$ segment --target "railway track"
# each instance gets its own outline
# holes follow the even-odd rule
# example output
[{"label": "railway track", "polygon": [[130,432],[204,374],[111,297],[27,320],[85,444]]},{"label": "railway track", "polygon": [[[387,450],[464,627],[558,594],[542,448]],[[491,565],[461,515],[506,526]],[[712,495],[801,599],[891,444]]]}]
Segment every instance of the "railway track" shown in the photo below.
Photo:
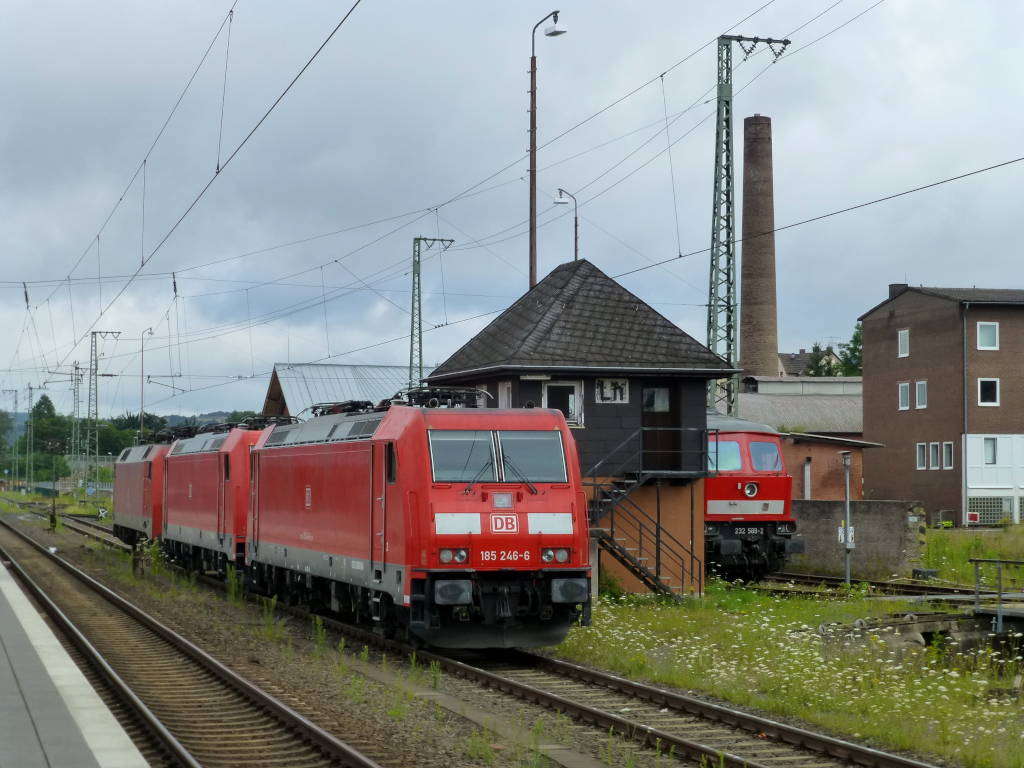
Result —
[{"label": "railway track", "polygon": [[[364,644],[403,656],[415,650],[421,661],[435,661],[450,674],[570,716],[577,720],[667,754],[737,768],[835,768],[857,765],[873,768],[928,768],[928,764],[717,705],[698,698],[669,691],[563,661],[521,651],[492,654],[471,654],[461,657],[443,655],[384,639],[372,632],[327,618],[324,623]],[[299,609],[287,610],[308,620],[309,614]],[[205,582],[223,589],[223,582],[204,578]]]},{"label": "railway track", "polygon": [[[837,768],[856,765],[871,768],[933,768],[930,764],[803,729],[579,665],[524,651],[469,652],[455,656],[427,650],[384,638],[365,629],[322,617],[327,625],[359,642],[402,657],[415,651],[419,662],[436,662],[450,674],[567,715],[580,722],[676,757],[732,768]],[[309,620],[309,613],[290,607],[288,611]]]},{"label": "railway track", "polygon": [[[142,612],[59,557],[53,555],[5,522],[0,520],[0,548],[28,587],[93,665],[99,669],[173,756],[177,764],[209,768],[245,766],[345,766],[376,768],[378,763],[310,722],[287,706],[239,677],[185,639]],[[46,595],[60,595],[57,604]]]},{"label": "railway track", "polygon": [[[974,586],[960,585],[944,585],[921,582],[907,583],[856,579],[854,585],[867,584],[872,590],[882,594],[917,596],[928,595],[969,595],[974,593]],[[759,583],[763,585],[781,586],[788,584],[818,588],[840,588],[845,586],[845,580],[841,577],[795,573],[780,573],[770,575]],[[981,594],[991,594],[990,590],[983,589]]]}]

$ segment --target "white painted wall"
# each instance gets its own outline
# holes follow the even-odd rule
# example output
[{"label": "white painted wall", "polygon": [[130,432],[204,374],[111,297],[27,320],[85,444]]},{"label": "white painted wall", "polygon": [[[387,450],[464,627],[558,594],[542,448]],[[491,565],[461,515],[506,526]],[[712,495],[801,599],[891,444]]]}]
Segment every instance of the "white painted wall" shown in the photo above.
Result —
[{"label": "white painted wall", "polygon": [[[965,441],[965,466],[966,498],[987,497],[1012,497],[1013,520],[1018,523],[1022,520],[1021,498],[1024,494],[1024,435],[998,434],[967,434]],[[984,442],[986,438],[996,439],[996,463],[985,464]]]}]

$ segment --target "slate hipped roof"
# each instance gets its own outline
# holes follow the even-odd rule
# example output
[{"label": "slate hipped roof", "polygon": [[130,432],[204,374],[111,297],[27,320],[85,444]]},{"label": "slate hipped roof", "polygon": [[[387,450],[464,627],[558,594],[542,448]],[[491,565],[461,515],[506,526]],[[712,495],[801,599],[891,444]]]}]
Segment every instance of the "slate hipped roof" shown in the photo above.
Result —
[{"label": "slate hipped roof", "polygon": [[426,380],[433,382],[462,375],[512,369],[631,371],[681,375],[726,376],[734,371],[728,364],[589,262],[581,260],[561,264],[437,368]]}]

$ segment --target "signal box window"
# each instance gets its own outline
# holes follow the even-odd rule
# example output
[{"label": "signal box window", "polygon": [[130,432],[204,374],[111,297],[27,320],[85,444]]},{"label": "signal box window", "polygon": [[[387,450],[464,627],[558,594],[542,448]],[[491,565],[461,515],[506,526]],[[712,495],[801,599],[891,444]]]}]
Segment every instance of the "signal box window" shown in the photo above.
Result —
[{"label": "signal box window", "polygon": [[580,382],[544,382],[543,389],[543,407],[561,410],[565,416],[567,423],[574,426],[582,426],[583,422],[582,407],[582,387]]},{"label": "signal box window", "polygon": [[781,460],[777,445],[771,442],[750,442],[750,449],[752,464],[755,471],[782,471]]},{"label": "signal box window", "polygon": [[999,406],[1000,402],[999,386],[1000,380],[996,378],[988,379],[978,378],[978,406]]},{"label": "signal box window", "polygon": [[562,483],[566,482],[566,470],[564,454],[560,433],[556,431],[499,431],[498,436],[501,449],[503,476],[508,483],[522,481]]},{"label": "signal box window", "polygon": [[909,329],[902,329],[897,331],[898,349],[898,357],[909,357]]},{"label": "signal box window", "polygon": [[710,440],[708,451],[708,466],[710,471],[738,471],[742,469],[742,462],[739,443],[734,441],[720,441]]},{"label": "signal box window", "polygon": [[438,482],[494,482],[497,478],[497,474],[493,451],[493,443],[490,430],[434,430],[429,432],[429,439],[434,480]]}]

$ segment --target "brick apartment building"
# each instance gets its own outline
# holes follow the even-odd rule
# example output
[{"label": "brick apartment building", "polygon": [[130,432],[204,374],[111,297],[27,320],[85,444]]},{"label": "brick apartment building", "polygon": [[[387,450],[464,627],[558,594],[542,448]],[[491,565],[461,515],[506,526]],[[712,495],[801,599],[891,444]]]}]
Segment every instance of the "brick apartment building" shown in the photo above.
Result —
[{"label": "brick apartment building", "polygon": [[1024,519],[1024,379],[1021,375],[1024,358],[1024,290],[928,288],[891,284],[888,298],[861,316],[863,327],[863,365],[864,439],[885,445],[864,453],[864,492],[867,499],[912,499],[922,501],[931,520],[944,519],[967,525]]}]

